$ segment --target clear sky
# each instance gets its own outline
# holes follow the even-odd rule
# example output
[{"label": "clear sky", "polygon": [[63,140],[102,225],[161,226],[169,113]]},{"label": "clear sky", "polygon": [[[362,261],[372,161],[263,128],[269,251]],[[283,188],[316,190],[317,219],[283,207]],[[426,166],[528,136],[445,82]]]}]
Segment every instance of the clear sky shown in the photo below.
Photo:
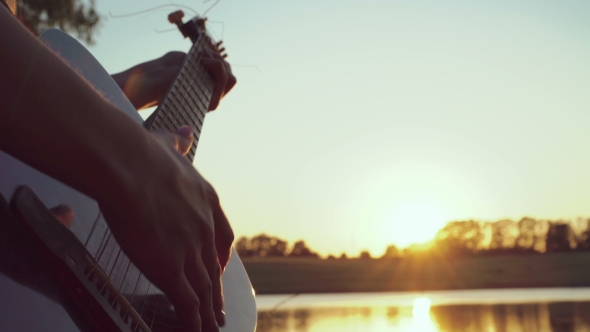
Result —
[{"label": "clear sky", "polygon": [[[267,233],[292,241],[302,238],[322,254],[356,253],[364,248],[379,256],[389,242],[401,246],[431,238],[446,221],[471,218],[490,221],[508,217],[565,218],[590,217],[590,3],[586,1],[515,1],[255,0],[223,0],[207,15],[211,21],[224,21],[208,25],[215,35],[224,38],[239,84],[222,103],[220,109],[207,117],[195,165],[217,189],[237,236]],[[91,51],[111,73],[174,50],[187,50],[189,45],[177,32],[155,33],[171,27],[165,19],[170,9],[130,18],[108,18],[108,13],[123,14],[173,1],[102,1],[98,1],[99,11],[107,17]],[[174,1],[203,12],[212,2]]]}]

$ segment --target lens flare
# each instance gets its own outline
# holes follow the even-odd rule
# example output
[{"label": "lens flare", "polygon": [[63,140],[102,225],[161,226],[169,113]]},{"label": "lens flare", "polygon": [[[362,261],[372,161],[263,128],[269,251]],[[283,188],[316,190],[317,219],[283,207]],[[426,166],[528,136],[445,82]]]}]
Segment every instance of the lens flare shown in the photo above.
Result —
[{"label": "lens flare", "polygon": [[417,317],[421,317],[428,316],[429,314],[431,304],[431,300],[429,298],[423,297],[418,297],[420,298],[416,298],[413,302],[413,307],[412,311],[414,316]]}]

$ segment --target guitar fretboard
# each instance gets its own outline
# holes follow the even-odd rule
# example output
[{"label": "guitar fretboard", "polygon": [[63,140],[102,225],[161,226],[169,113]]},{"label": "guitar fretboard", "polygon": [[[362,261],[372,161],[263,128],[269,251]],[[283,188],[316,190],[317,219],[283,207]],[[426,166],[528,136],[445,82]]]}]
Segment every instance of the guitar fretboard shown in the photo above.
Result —
[{"label": "guitar fretboard", "polygon": [[187,154],[188,159],[192,162],[194,158],[198,141],[209,103],[213,87],[213,82],[206,70],[200,65],[201,54],[206,46],[205,38],[200,38],[193,45],[186,57],[182,67],[175,81],[158,108],[154,112],[146,122],[146,128],[153,130],[162,128],[173,131],[183,125],[187,125],[192,128],[194,135],[194,142]]}]

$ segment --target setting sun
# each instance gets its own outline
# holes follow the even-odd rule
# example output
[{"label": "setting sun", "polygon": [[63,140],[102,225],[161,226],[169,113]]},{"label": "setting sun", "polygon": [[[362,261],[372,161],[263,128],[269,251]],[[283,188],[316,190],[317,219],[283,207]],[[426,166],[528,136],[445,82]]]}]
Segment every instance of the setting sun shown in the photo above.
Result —
[{"label": "setting sun", "polygon": [[400,247],[406,247],[415,243],[423,243],[433,239],[439,229],[448,221],[443,210],[433,204],[421,202],[409,202],[390,212],[387,222],[390,230],[389,234],[391,238],[391,242]]}]

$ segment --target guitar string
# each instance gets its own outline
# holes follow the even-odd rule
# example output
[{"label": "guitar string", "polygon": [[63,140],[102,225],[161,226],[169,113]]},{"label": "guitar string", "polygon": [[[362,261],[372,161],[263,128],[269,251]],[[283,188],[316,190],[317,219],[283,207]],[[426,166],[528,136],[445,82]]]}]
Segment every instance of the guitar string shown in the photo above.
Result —
[{"label": "guitar string", "polygon": [[[119,255],[121,250],[117,243],[115,241],[115,244],[110,251],[110,255],[109,255],[107,260],[105,264],[104,265],[104,271],[106,271],[107,270],[114,255],[116,249],[114,248],[119,247]],[[115,262],[114,264],[117,262],[115,260]],[[114,265],[112,266],[114,267]],[[112,235],[112,232],[111,233]]]},{"label": "guitar string", "polygon": [[[204,42],[204,38],[200,38],[198,42],[193,45],[187,57],[187,63],[192,75],[189,75],[197,85],[197,87],[191,84],[193,88],[197,88],[201,84],[205,83],[203,73],[206,75],[205,71],[194,70],[193,61],[196,62],[197,66],[201,69],[203,68],[197,64],[201,63],[199,62]],[[112,234],[108,225],[103,235],[99,246],[97,250],[97,254],[96,262],[99,263],[105,253],[111,238]],[[121,253],[121,248],[119,247],[115,261],[110,270],[107,280],[100,291],[102,293],[112,276],[115,269]],[[188,113],[193,115],[197,115],[187,111],[199,112],[203,113],[203,119],[207,109],[199,110],[197,105],[194,110],[179,109],[178,103],[173,103],[178,113]],[[87,246],[97,226],[101,213],[99,215],[93,224],[91,231],[86,241],[85,246]],[[192,89],[179,89],[193,99],[194,104],[198,104],[194,98],[193,94],[196,90]],[[140,272],[137,279],[132,297],[134,300],[139,285],[142,274]],[[159,308],[160,302],[158,297],[151,324],[153,326],[154,321]],[[182,86],[184,82],[187,78],[179,76],[177,81],[174,85]],[[125,273],[121,282],[121,285],[123,285],[129,269],[132,264],[130,260]],[[148,279],[148,286],[146,292],[146,298],[148,298],[150,289],[152,285]],[[104,268],[108,268],[113,255],[111,254]],[[147,301],[143,301],[143,303],[140,316],[142,316]],[[167,125],[169,130],[174,130],[174,127],[169,127],[173,124],[164,122],[166,127]],[[97,263],[88,274],[88,277],[98,265]],[[198,130],[198,134],[200,134],[200,128],[195,128]],[[198,135],[195,140],[195,146],[198,139]],[[202,123],[197,116],[197,121]],[[199,90],[208,90],[202,88]],[[136,325],[136,329],[139,323],[139,321]],[[126,257],[126,256],[123,252],[123,256]],[[128,313],[129,307],[126,313]],[[114,249],[112,253],[114,254]]]},{"label": "guitar string", "polygon": [[[163,112],[159,114],[159,117],[163,118],[165,113],[171,114],[172,112],[176,113],[180,113],[178,107],[178,103],[170,102],[172,103],[164,103],[164,105],[169,106],[168,112]],[[184,88],[183,88],[185,77],[179,75],[179,80],[175,82],[174,86],[178,92],[186,92]],[[165,127],[169,130],[174,130],[174,125],[172,120],[171,122],[170,117],[167,119],[161,119],[161,121]],[[158,298],[150,324],[152,327],[155,322],[159,308],[160,304],[160,299]],[[194,56],[194,52],[190,52],[186,63],[190,63],[191,58]],[[143,312],[147,301],[144,301],[141,312],[142,312],[141,316],[143,316]],[[147,293],[149,296],[149,290],[153,284],[149,283]]]},{"label": "guitar string", "polygon": [[102,245],[103,247],[104,242],[107,237],[107,235],[110,230],[108,227],[104,229],[106,230],[105,231],[101,239],[101,241],[97,249],[95,257],[97,263],[100,258],[96,258],[98,255],[99,257],[99,250],[100,252]]},{"label": "guitar string", "polygon": [[95,259],[95,263],[91,270],[87,273],[86,277],[88,278],[94,271],[99,265],[100,260],[106,249],[107,245],[110,240],[111,236],[111,234],[108,228],[107,227],[107,231],[109,234],[107,238],[106,239],[106,243],[105,241],[104,246],[100,252],[101,253],[97,256],[99,257]]},{"label": "guitar string", "polygon": [[150,330],[152,330],[155,319],[156,313],[158,312],[159,304],[161,297],[158,297],[156,303],[155,309],[153,314],[150,326]]},{"label": "guitar string", "polygon": [[103,286],[100,290],[100,293],[102,293],[104,289],[107,285],[111,279],[111,276],[114,269],[116,265],[122,251],[119,247],[119,249],[117,255],[112,267],[111,268],[106,280]]},{"label": "guitar string", "polygon": [[115,304],[116,300],[118,299],[121,294],[122,289],[127,275],[129,271],[129,269],[131,265],[131,261],[129,259],[129,264],[128,262],[127,267],[124,275],[118,288],[118,290],[117,294],[115,298],[111,304],[111,306]]},{"label": "guitar string", "polygon": [[[200,59],[204,45],[203,38],[200,38],[191,49],[187,55],[187,60],[186,60],[181,73],[179,73],[177,81],[174,82],[173,87],[187,94],[192,97],[191,91],[187,88],[191,86],[195,88],[195,85],[184,84],[188,79],[197,77],[201,82],[194,81],[198,84],[196,85],[205,83],[203,72],[196,70],[194,64],[196,63],[198,68],[201,68],[200,64]],[[156,315],[158,312],[160,304],[160,298],[158,297],[150,325],[151,330],[156,319]],[[193,112],[199,112],[203,113],[203,119],[206,112],[206,108],[199,110],[198,103],[193,101],[195,108]],[[173,108],[177,111],[174,113],[182,113],[182,111],[186,111],[188,110],[179,109],[178,101],[177,103],[172,102],[171,108]],[[165,126],[168,126],[168,130],[174,130],[172,121],[163,121]],[[193,71],[188,75],[183,75],[182,71]],[[196,145],[198,138],[196,135],[194,144]],[[172,110],[167,113],[170,114],[175,110]],[[190,156],[191,162],[193,156]],[[181,97],[186,98],[186,95]]]},{"label": "guitar string", "polygon": [[102,212],[99,208],[99,212],[94,222],[93,223],[91,230],[84,244],[84,247],[87,248],[89,241],[93,234],[98,224],[98,222],[101,216],[102,216]]},{"label": "guitar string", "polygon": [[173,7],[178,8],[183,8],[192,12],[196,15],[194,16],[199,16],[199,13],[192,8],[191,7],[179,4],[165,4],[142,10],[125,14],[113,14],[113,13],[109,11],[109,14],[111,18],[123,18],[135,16],[159,10],[160,9]]},{"label": "guitar string", "polygon": [[219,0],[215,1],[207,10],[206,9],[202,16],[205,17],[206,17],[206,14],[210,12],[221,0]]},{"label": "guitar string", "polygon": [[[144,309],[147,301],[147,296],[149,293],[150,287],[152,286],[151,282],[148,282],[148,286],[146,291],[146,295],[143,300],[143,303],[141,308],[140,317],[144,317],[143,316]],[[138,322],[135,328],[139,325],[139,320]]]},{"label": "guitar string", "polygon": [[136,281],[134,289],[131,295],[131,299],[129,300],[130,306],[129,306],[124,314],[124,316],[127,316],[128,313],[131,308],[132,308],[133,302],[135,298],[136,292],[139,285],[139,281],[142,275],[142,274],[138,269],[138,277]]}]

